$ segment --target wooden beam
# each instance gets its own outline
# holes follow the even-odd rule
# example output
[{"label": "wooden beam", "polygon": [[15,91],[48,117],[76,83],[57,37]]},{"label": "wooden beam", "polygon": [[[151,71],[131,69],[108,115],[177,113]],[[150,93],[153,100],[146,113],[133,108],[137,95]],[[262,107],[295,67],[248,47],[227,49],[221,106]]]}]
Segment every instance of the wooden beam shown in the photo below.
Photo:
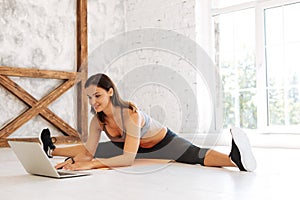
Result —
[{"label": "wooden beam", "polygon": [[75,72],[70,72],[51,70],[43,70],[37,69],[31,68],[33,69],[24,68],[12,67],[4,66],[0,66],[0,75],[10,76],[25,77],[41,78],[56,79],[75,79],[77,75],[77,73]]},{"label": "wooden beam", "polygon": [[76,12],[77,18],[77,72],[81,72],[81,80],[77,86],[77,127],[78,131],[82,134],[82,141],[86,141],[88,133],[88,102],[86,97],[84,94],[84,85],[87,79],[88,65],[88,44],[87,21],[87,0],[77,0],[77,14]]},{"label": "wooden beam", "polygon": [[[0,84],[26,104],[31,107],[33,107],[38,101],[33,96],[28,93],[21,87],[6,76],[0,75]],[[64,135],[78,136],[78,132],[70,126],[60,118],[47,108],[44,108],[39,114],[46,120],[53,124],[56,127],[63,132]]]},{"label": "wooden beam", "polygon": [[51,92],[46,96],[44,97],[33,106],[20,115],[11,122],[1,129],[0,138],[7,137],[28,121],[38,114],[51,103],[64,93],[66,91],[74,85],[74,80],[69,80],[64,83]]},{"label": "wooden beam", "polygon": [[[67,136],[69,137],[63,136],[59,136],[54,138],[58,139],[57,140],[55,143],[55,145],[64,144],[81,144],[82,142],[80,138],[79,137]],[[34,137],[36,138],[0,138],[0,146],[3,147],[9,147],[9,143],[8,145],[7,141],[18,141],[35,142],[40,142],[38,137]]]}]

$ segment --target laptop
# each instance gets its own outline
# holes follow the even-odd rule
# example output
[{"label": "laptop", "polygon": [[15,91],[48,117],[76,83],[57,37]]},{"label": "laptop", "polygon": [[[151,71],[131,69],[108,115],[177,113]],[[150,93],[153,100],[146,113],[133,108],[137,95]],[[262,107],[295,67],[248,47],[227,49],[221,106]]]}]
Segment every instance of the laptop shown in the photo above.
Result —
[{"label": "laptop", "polygon": [[48,157],[44,152],[41,145],[39,143],[31,142],[12,141],[8,141],[9,144],[23,166],[28,173],[35,175],[50,177],[57,178],[65,178],[82,176],[91,175],[88,173],[82,172],[78,172],[62,170],[58,170],[54,167],[52,163]]}]

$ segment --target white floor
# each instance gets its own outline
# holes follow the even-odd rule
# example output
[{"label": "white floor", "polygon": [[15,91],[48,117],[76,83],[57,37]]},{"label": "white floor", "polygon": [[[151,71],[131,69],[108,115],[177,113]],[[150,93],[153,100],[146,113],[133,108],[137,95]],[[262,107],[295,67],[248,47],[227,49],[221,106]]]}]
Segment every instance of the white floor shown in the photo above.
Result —
[{"label": "white floor", "polygon": [[300,188],[299,186],[300,174],[299,168],[300,164],[300,149],[272,149],[254,148],[254,152],[258,163],[258,168],[254,173],[240,172],[233,168],[211,168],[184,164],[159,162],[154,160],[150,162],[142,160],[136,162],[134,166],[113,170],[92,170],[92,176],[63,179],[60,180],[51,178],[30,175],[26,173],[14,154],[9,148],[0,148],[0,200],[28,199],[32,200],[36,199],[47,200],[70,199],[74,200],[105,199],[127,199],[132,200],[136,199],[140,200],[149,199],[190,199],[207,200],[216,199],[221,200],[267,199],[271,200],[276,199],[300,199]]}]

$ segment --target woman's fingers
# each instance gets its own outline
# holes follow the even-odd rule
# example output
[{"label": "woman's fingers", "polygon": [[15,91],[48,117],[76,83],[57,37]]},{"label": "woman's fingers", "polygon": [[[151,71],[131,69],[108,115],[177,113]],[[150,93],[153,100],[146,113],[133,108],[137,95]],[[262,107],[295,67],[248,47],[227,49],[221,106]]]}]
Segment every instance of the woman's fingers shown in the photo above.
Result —
[{"label": "woman's fingers", "polygon": [[69,164],[68,161],[66,161],[61,163],[60,163],[55,166],[56,169],[61,169],[65,167],[65,166]]},{"label": "woman's fingers", "polygon": [[74,170],[75,169],[73,165],[74,164],[71,164],[67,163],[63,168],[63,169],[68,170]]},{"label": "woman's fingers", "polygon": [[90,162],[77,162],[73,164],[71,164],[69,163],[64,166],[63,169],[68,170],[88,170],[93,169],[92,163]]},{"label": "woman's fingers", "polygon": [[60,163],[55,166],[56,169],[75,170],[86,170],[91,169],[93,168],[92,163],[91,161],[87,162],[77,162],[73,163],[69,160],[66,161],[61,163]]}]

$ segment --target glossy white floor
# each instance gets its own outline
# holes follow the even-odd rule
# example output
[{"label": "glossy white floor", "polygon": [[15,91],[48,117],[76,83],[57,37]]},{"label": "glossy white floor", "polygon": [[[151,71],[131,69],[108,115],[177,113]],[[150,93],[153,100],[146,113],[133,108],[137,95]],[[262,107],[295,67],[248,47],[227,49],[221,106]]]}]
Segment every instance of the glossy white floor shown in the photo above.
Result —
[{"label": "glossy white floor", "polygon": [[262,199],[299,199],[300,197],[298,181],[300,180],[300,149],[287,149],[253,148],[258,164],[257,171],[250,173],[244,172],[240,172],[233,168],[213,168],[174,163],[166,163],[154,161],[137,161],[134,166],[129,167],[116,170],[92,170],[92,176],[63,179],[59,180],[57,179],[35,176],[30,175],[26,173],[14,154],[9,148],[2,148],[0,151],[0,199],[5,200],[39,199],[43,200],[70,199],[74,200],[105,199],[127,199],[131,200],[136,199],[201,199],[208,200],[212,199],[233,200],[240,200],[249,199],[253,200]]}]

